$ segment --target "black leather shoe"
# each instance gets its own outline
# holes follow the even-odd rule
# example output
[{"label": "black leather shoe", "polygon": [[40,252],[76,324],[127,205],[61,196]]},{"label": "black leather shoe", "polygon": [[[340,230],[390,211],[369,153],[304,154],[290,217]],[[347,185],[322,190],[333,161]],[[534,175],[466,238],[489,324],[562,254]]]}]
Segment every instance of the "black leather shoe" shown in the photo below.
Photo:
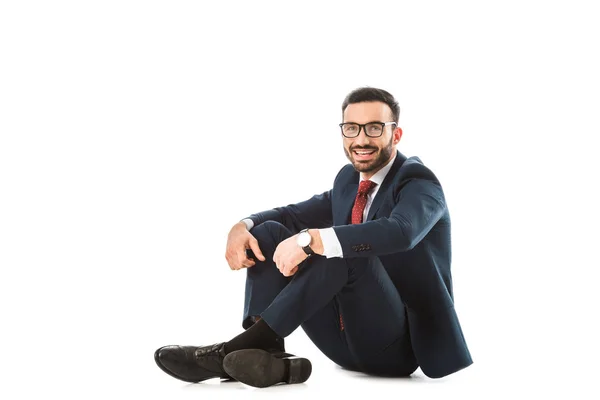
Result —
[{"label": "black leather shoe", "polygon": [[222,363],[225,356],[224,347],[224,343],[219,343],[208,346],[201,347],[193,346],[164,346],[155,351],[155,360],[158,366],[165,372],[175,378],[188,382],[194,383],[213,378],[229,378],[222,368]]},{"label": "black leather shoe", "polygon": [[[226,355],[224,350],[225,342],[215,344],[201,347],[193,346],[178,346],[174,345],[161,347],[155,353],[155,360],[158,366],[166,373],[175,378],[188,382],[194,383],[213,378],[218,378],[225,379],[232,378],[223,370],[223,361]],[[284,352],[283,339],[276,344],[276,348],[268,350],[268,353],[276,355],[280,357],[288,357],[293,355]]]},{"label": "black leather shoe", "polygon": [[262,388],[271,386],[280,383],[303,383],[310,377],[312,370],[312,365],[308,359],[304,358],[284,358],[290,354],[276,354],[258,349],[246,349],[232,352],[227,354],[223,361],[223,366],[224,372],[234,379],[251,386]]}]

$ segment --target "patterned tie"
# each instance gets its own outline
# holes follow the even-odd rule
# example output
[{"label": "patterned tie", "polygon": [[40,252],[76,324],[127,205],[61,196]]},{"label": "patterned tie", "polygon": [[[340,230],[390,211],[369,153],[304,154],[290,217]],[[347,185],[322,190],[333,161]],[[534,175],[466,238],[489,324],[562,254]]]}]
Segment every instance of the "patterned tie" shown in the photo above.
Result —
[{"label": "patterned tie", "polygon": [[377,184],[369,180],[365,180],[360,182],[354,205],[352,210],[351,223],[354,224],[358,224],[362,223],[364,210],[367,202],[367,198],[368,194]]}]

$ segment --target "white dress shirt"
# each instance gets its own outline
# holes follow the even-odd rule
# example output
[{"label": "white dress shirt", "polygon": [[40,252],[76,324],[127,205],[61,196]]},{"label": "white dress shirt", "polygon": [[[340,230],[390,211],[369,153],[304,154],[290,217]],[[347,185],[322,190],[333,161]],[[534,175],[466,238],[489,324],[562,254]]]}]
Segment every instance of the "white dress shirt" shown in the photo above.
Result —
[{"label": "white dress shirt", "polygon": [[[324,247],[323,255],[328,258],[339,257],[343,257],[343,251],[338,238],[333,228],[329,228],[319,229],[320,236]],[[363,214],[363,221],[367,220],[366,219],[372,203],[383,181],[391,168],[396,155],[394,152],[394,155],[388,163],[370,178],[371,181],[377,184],[371,192],[367,196],[367,202]],[[251,219],[242,220],[249,231],[254,225]],[[363,174],[361,173],[360,181],[364,180]]]}]

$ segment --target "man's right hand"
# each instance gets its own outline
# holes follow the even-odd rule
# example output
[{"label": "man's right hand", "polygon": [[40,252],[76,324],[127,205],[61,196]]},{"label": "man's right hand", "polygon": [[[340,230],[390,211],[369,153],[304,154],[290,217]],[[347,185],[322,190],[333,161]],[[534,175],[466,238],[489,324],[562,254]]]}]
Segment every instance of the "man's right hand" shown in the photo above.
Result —
[{"label": "man's right hand", "polygon": [[255,266],[255,261],[247,257],[246,250],[251,249],[256,257],[261,261],[266,261],[259,247],[258,242],[254,236],[247,230],[246,226],[242,221],[233,226],[228,235],[226,253],[225,257],[229,265],[232,270],[238,270],[244,268]]}]

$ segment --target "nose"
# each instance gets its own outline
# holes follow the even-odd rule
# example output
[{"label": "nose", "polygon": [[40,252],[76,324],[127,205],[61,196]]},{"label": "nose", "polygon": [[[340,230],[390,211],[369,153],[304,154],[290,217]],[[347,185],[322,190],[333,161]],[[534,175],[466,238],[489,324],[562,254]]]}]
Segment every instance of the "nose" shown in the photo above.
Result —
[{"label": "nose", "polygon": [[359,133],[357,137],[356,137],[354,141],[356,145],[361,146],[367,145],[369,142],[369,138],[366,134],[365,131],[366,130],[362,128],[364,127],[360,127]]}]

